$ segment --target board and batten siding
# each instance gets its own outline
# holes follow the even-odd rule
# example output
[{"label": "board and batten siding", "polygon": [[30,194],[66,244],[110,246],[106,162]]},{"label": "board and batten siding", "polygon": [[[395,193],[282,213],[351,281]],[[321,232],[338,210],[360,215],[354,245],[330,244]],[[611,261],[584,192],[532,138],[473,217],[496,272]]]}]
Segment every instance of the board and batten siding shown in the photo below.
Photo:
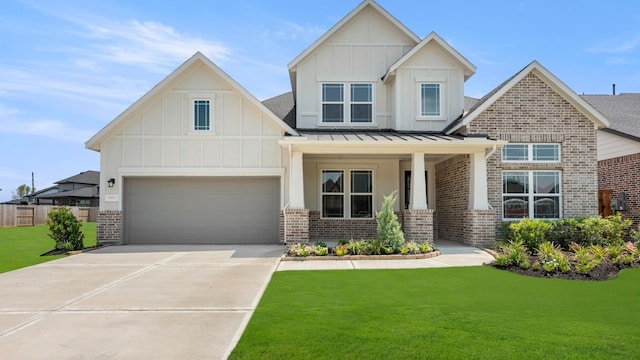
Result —
[{"label": "board and batten siding", "polygon": [[[375,117],[373,127],[382,128],[392,127],[390,110],[388,102],[388,87],[382,83],[381,78],[389,67],[416,45],[415,41],[375,10],[371,8],[365,8],[305,58],[297,64],[296,85],[297,124],[298,128],[317,128],[320,122],[321,93],[320,95],[321,84],[325,82],[360,82],[373,84],[374,115]],[[345,96],[349,95],[345,88]]]},{"label": "board and batten siding", "polygon": [[640,142],[604,131],[597,131],[598,153],[598,161],[610,159],[633,154],[640,153]]},{"label": "board and batten siding", "polygon": [[[249,169],[258,176],[264,172],[265,176],[273,176],[284,171],[283,153],[278,143],[283,134],[283,130],[259,109],[203,64],[197,64],[173,80],[165,91],[161,91],[129,116],[102,145],[101,154],[102,183],[111,178],[122,180],[122,176],[215,176],[241,173]],[[192,99],[210,97],[212,101],[211,131],[193,131]],[[104,187],[101,210],[121,210],[122,181],[117,181],[113,188]]]}]

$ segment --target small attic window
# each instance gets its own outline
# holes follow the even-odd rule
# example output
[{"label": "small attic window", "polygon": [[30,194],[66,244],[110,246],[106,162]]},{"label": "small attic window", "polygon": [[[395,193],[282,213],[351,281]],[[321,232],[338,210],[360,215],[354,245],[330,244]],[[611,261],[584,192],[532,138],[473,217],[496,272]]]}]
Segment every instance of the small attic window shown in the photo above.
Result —
[{"label": "small attic window", "polygon": [[420,86],[420,117],[436,117],[441,116],[441,88],[440,84],[436,83],[421,83]]},{"label": "small attic window", "polygon": [[193,99],[193,110],[194,126],[194,130],[199,131],[209,131],[211,128],[211,104],[210,100],[206,99]]}]

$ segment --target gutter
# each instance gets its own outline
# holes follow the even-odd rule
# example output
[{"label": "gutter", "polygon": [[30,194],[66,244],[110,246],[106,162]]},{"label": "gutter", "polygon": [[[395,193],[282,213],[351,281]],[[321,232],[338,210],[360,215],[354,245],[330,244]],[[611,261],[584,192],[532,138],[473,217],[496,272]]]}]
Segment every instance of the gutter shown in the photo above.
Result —
[{"label": "gutter", "polygon": [[495,144],[493,144],[493,146],[492,150],[488,151],[490,152],[486,154],[484,158],[486,162],[497,150],[497,145]]}]

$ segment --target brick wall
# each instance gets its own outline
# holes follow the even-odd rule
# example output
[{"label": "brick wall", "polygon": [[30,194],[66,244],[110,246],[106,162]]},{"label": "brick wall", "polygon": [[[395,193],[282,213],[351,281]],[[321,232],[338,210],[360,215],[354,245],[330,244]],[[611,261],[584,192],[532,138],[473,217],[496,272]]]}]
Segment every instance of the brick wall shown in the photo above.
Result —
[{"label": "brick wall", "polygon": [[618,194],[624,192],[627,197],[627,211],[620,212],[623,216],[633,220],[635,229],[640,223],[640,154],[632,154],[634,155],[623,156],[611,159],[603,160],[598,162],[598,188],[602,190],[612,190],[612,198],[616,198]]},{"label": "brick wall", "polygon": [[493,138],[515,142],[561,143],[561,162],[553,164],[502,164],[499,151],[489,159],[487,166],[488,174],[488,191],[489,201],[496,211],[496,227],[502,220],[502,170],[534,170],[539,169],[562,170],[562,216],[566,218],[597,215],[597,152],[596,131],[593,123],[533,73],[530,73],[475,119],[465,131],[470,134],[486,134]]},{"label": "brick wall", "polygon": [[103,245],[123,245],[123,217],[121,211],[99,211],[96,223],[97,243]]},{"label": "brick wall", "polygon": [[477,247],[483,247],[492,248],[495,244],[496,234],[495,229],[496,217],[495,210],[465,210],[463,214],[463,222],[464,232],[463,241],[465,244]]},{"label": "brick wall", "polygon": [[281,240],[289,244],[294,243],[308,243],[310,239],[309,236],[309,209],[288,209],[281,211],[280,222],[281,233],[284,237]]},{"label": "brick wall", "polygon": [[436,215],[438,239],[453,241],[462,241],[464,235],[461,217],[464,211],[468,208],[469,200],[469,187],[470,161],[468,155],[459,155],[436,165]]},{"label": "brick wall", "polygon": [[309,211],[310,241],[339,240],[351,240],[372,239],[377,238],[377,224],[375,219],[321,219],[319,211]]},{"label": "brick wall", "polygon": [[425,241],[432,242],[434,241],[433,214],[433,210],[405,210],[403,213],[403,229],[406,241]]}]

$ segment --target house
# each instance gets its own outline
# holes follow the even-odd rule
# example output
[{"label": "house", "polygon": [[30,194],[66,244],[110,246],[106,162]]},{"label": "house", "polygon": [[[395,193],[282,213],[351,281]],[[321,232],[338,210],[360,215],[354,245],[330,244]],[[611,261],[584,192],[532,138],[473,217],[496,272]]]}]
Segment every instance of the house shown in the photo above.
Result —
[{"label": "house", "polygon": [[189,243],[286,243],[373,237],[376,231],[375,215],[385,195],[398,191],[397,211],[407,240],[429,241],[448,239],[478,246],[492,246],[501,222],[528,217],[548,219],[597,215],[597,188],[596,130],[608,126],[608,120],[535,60],[480,99],[464,98],[464,83],[477,71],[475,66],[434,32],[421,39],[373,0],[365,0],[287,65],[293,91],[261,102],[199,52],[194,55],[85,143],[87,148],[101,152],[101,185],[111,178],[113,187],[101,186],[97,241],[104,244]]},{"label": "house", "polygon": [[625,93],[617,95],[581,95],[584,99],[592,105],[610,121],[610,127],[599,130],[597,135],[598,145],[598,171],[599,189],[602,197],[600,206],[602,214],[609,214],[609,208],[633,220],[636,228],[640,223],[640,93]]},{"label": "house", "polygon": [[56,185],[46,188],[26,196],[30,204],[45,205],[83,206],[96,207],[99,205],[99,188],[100,172],[89,170],[59,181],[55,183]]}]

